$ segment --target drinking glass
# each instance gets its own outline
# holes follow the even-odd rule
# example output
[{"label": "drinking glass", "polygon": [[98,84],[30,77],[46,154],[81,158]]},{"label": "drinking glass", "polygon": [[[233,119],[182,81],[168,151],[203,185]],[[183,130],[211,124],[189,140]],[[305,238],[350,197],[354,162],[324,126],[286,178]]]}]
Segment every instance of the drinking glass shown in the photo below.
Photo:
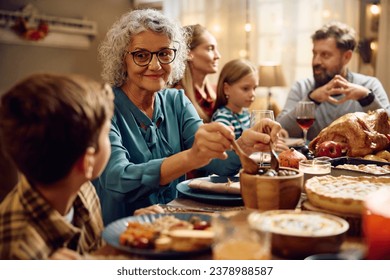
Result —
[{"label": "drinking glass", "polygon": [[297,106],[296,109],[296,121],[303,131],[304,135],[303,140],[304,138],[304,143],[306,146],[307,142],[307,133],[308,129],[312,126],[315,120],[315,103],[311,101],[300,101]]},{"label": "drinking glass", "polygon": [[215,260],[267,260],[271,259],[271,234],[267,231],[257,230],[251,227],[248,221],[248,216],[254,211],[244,210],[243,211],[233,212],[217,215],[212,217],[212,225],[215,231],[215,238],[212,251],[214,261]]},{"label": "drinking glass", "polygon": [[[270,118],[268,119],[274,120],[274,114],[273,110],[253,110],[251,111],[250,122],[250,127],[252,127],[261,120],[265,118]],[[266,153],[260,152],[255,154],[259,154],[260,158],[259,162],[260,166],[263,166],[264,161],[264,157],[268,154],[268,158],[270,159],[270,153]]]}]

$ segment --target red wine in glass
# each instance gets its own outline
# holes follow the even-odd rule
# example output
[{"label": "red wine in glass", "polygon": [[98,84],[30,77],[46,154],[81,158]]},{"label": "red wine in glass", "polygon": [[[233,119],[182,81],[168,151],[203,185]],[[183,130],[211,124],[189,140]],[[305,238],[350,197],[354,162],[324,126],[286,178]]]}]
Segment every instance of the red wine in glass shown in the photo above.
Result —
[{"label": "red wine in glass", "polygon": [[298,117],[297,118],[296,120],[298,124],[303,130],[308,130],[313,124],[315,120],[315,118]]},{"label": "red wine in glass", "polygon": [[315,103],[311,101],[300,101],[297,106],[296,109],[296,121],[303,131],[304,137],[303,136],[304,140],[305,146],[307,142],[307,133],[308,129],[312,126],[315,120]]}]

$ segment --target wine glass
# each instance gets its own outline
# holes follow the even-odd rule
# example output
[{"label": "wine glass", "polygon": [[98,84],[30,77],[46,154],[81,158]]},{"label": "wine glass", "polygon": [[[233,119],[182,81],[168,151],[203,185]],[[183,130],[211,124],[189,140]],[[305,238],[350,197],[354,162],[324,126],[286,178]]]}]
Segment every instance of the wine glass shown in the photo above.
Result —
[{"label": "wine glass", "polygon": [[[250,120],[250,127],[252,127],[261,120],[265,118],[270,118],[268,119],[274,120],[274,114],[273,110],[253,110],[251,111]],[[264,157],[267,153],[260,152],[258,153],[260,156],[260,161],[259,159],[260,166],[263,166],[264,161]],[[270,159],[270,154],[269,157]]]},{"label": "wine glass", "polygon": [[307,140],[307,133],[308,129],[312,126],[315,120],[315,103],[311,101],[300,101],[297,106],[296,109],[296,121],[303,131],[304,135],[303,140],[304,138],[304,143],[306,146]]}]

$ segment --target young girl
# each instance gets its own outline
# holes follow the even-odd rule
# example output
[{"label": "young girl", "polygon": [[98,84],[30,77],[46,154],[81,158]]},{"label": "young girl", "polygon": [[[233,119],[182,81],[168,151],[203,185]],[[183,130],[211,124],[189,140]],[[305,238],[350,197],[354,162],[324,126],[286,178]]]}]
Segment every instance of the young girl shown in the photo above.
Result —
[{"label": "young girl", "polygon": [[215,108],[216,108],[212,117],[212,121],[221,122],[229,126],[233,126],[236,139],[242,134],[243,130],[249,128],[250,122],[250,114],[247,108],[251,105],[255,97],[255,90],[258,85],[259,79],[256,67],[249,61],[242,59],[235,59],[225,64],[220,74],[217,86],[217,98]]}]

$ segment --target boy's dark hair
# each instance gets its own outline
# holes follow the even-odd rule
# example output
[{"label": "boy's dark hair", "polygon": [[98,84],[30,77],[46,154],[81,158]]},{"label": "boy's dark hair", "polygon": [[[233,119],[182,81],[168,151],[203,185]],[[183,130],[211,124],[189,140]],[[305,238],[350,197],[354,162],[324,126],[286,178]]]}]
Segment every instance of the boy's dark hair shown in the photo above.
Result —
[{"label": "boy's dark hair", "polygon": [[344,51],[353,50],[355,49],[357,43],[356,38],[356,33],[354,29],[347,25],[343,23],[335,21],[333,21],[327,24],[326,24],[314,33],[311,37],[312,41],[323,40],[331,37],[335,39],[336,41],[337,48]]},{"label": "boy's dark hair", "polygon": [[113,106],[113,97],[111,89],[85,77],[72,75],[46,74],[34,74],[19,82],[2,96],[0,106],[0,135],[3,140],[4,148],[19,169],[31,183],[51,184],[63,178],[70,172],[71,168],[90,146],[98,148],[98,137],[105,122],[112,116]]}]

